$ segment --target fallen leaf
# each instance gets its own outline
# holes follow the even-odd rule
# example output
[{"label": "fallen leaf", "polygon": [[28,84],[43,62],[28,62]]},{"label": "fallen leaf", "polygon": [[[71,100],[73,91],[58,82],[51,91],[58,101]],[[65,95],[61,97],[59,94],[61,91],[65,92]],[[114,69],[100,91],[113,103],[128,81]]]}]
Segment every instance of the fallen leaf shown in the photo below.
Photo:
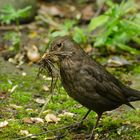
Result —
[{"label": "fallen leaf", "polygon": [[49,89],[47,85],[43,85],[42,89],[45,91],[49,91]]},{"label": "fallen leaf", "polygon": [[131,65],[131,62],[127,61],[125,58],[116,56],[111,57],[108,61],[107,64],[107,65],[111,67],[116,67],[128,65]]},{"label": "fallen leaf", "polygon": [[56,122],[60,121],[60,118],[53,114],[47,114],[45,117],[46,122],[50,123],[51,122],[58,123]]},{"label": "fallen leaf", "polygon": [[61,7],[54,5],[47,5],[49,6],[45,5],[42,5],[40,8],[39,12],[40,14],[44,14],[44,16],[47,12],[48,15],[54,16],[58,16],[63,17],[64,15],[62,11],[62,7]]},{"label": "fallen leaf", "polygon": [[34,122],[30,119],[32,118],[23,118],[23,122],[25,123],[32,124]]},{"label": "fallen leaf", "polygon": [[22,76],[26,76],[28,74],[26,72],[22,72]]},{"label": "fallen leaf", "polygon": [[19,106],[15,104],[10,104],[10,108],[11,107],[15,109],[22,109],[24,107],[20,106]]},{"label": "fallen leaf", "polygon": [[93,5],[89,5],[84,8],[83,9],[81,12],[82,14],[82,19],[86,20],[90,20],[94,15],[93,9]]},{"label": "fallen leaf", "polygon": [[38,111],[38,109],[27,108],[26,111],[32,113],[37,113]]},{"label": "fallen leaf", "polygon": [[44,120],[41,118],[35,117],[33,118],[24,118],[23,121],[25,123],[31,124],[34,123],[44,123]]},{"label": "fallen leaf", "polygon": [[33,117],[35,118],[31,118],[32,122],[35,123],[44,123],[44,120],[43,119],[38,117]]},{"label": "fallen leaf", "polygon": [[11,89],[7,90],[11,93],[13,93],[16,89],[18,86],[19,85],[17,85],[13,86]]},{"label": "fallen leaf", "polygon": [[29,134],[29,131],[27,130],[20,130],[20,134],[26,136],[30,135]]},{"label": "fallen leaf", "polygon": [[66,111],[61,114],[59,114],[59,117],[67,116],[68,117],[72,117],[76,114],[69,112]]},{"label": "fallen leaf", "polygon": [[90,45],[87,45],[84,50],[85,50],[85,52],[89,54],[92,53],[93,49],[94,48]]},{"label": "fallen leaf", "polygon": [[27,56],[29,60],[33,62],[37,62],[40,58],[40,54],[37,47],[35,45],[31,46],[33,47],[27,48]]},{"label": "fallen leaf", "polygon": [[36,101],[35,102],[40,104],[44,104],[45,103],[45,99],[38,98],[34,100]]},{"label": "fallen leaf", "polygon": [[4,122],[0,122],[0,128],[6,127],[8,124],[8,122],[6,121],[2,121]]},{"label": "fallen leaf", "polygon": [[48,109],[44,111],[43,110],[43,114],[47,114],[52,112],[52,110]]},{"label": "fallen leaf", "polygon": [[8,92],[4,91],[0,91],[0,99],[6,99],[8,96],[9,98],[9,96]]}]

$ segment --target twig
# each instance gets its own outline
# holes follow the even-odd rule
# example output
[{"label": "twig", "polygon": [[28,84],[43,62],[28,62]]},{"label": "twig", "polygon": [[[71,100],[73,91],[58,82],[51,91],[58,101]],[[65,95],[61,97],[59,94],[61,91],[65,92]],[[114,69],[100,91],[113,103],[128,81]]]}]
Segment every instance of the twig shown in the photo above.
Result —
[{"label": "twig", "polygon": [[102,4],[95,13],[94,17],[95,17],[99,16],[104,6],[104,4]]},{"label": "twig", "polygon": [[[58,79],[58,75],[55,81],[55,84],[54,82],[54,78],[53,71],[54,65],[51,63],[52,62],[47,59],[44,59],[44,61],[45,61],[47,65],[43,64],[42,68],[43,66],[44,68],[47,67],[47,68],[50,73],[52,78],[51,83],[50,94],[45,102],[45,103],[42,108],[41,111],[38,116],[40,117],[43,112],[45,109],[47,105],[51,99],[54,93],[54,89],[56,85]],[[42,71],[42,70],[43,69],[39,70]],[[38,74],[37,77],[39,74],[38,72]]]},{"label": "twig", "polygon": [[[8,25],[4,26],[0,26],[0,30],[4,31],[11,30],[17,30],[17,26],[18,25],[11,25],[7,26]],[[20,30],[24,29],[25,28],[29,27],[29,25],[20,25],[18,28]]]},{"label": "twig", "polygon": [[53,20],[50,16],[46,15],[45,16],[41,15],[38,16],[39,20],[41,20],[46,23],[53,26],[58,29],[60,28],[60,24],[59,24],[54,21]]},{"label": "twig", "polygon": [[46,101],[45,102],[45,103],[42,108],[38,116],[39,118],[41,116],[46,107],[53,95],[54,94],[49,94],[49,96],[48,96]]},{"label": "twig", "polygon": [[15,140],[20,140],[24,139],[35,136],[43,135],[44,134],[53,132],[65,129],[71,128],[75,126],[77,126],[75,125],[81,122],[81,121],[74,123],[70,125],[69,125],[59,128],[51,130],[47,130],[46,132],[38,133],[39,134],[34,134],[27,136],[14,139]]}]

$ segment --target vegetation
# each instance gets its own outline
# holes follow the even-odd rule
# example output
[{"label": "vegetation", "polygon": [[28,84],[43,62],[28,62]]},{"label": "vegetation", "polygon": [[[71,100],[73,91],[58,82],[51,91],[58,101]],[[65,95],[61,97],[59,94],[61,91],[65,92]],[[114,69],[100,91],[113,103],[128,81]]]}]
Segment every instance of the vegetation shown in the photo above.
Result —
[{"label": "vegetation", "polygon": [[23,9],[16,10],[16,9],[11,6],[13,5],[5,5],[7,6],[3,7],[4,8],[0,10],[0,14],[1,12],[0,17],[0,22],[3,24],[11,24],[12,22],[16,22],[17,25],[19,25],[19,22],[20,18],[28,17],[28,15],[30,11],[31,7],[29,6]]},{"label": "vegetation", "polygon": [[[139,56],[140,52],[139,48],[140,44],[140,20],[139,5],[135,2],[133,0],[123,1],[119,4],[108,0],[106,1],[98,0],[101,9],[100,13],[95,16],[94,15],[97,9],[95,7],[92,18],[88,20],[81,18],[78,14],[73,17],[65,11],[57,9],[58,5],[51,3],[48,7],[43,9],[44,4],[41,3],[43,11],[39,10],[34,22],[22,25],[19,20],[27,16],[31,6],[16,11],[10,4],[0,10],[0,29],[2,41],[0,47],[0,113],[0,139],[17,139],[22,137],[28,139],[35,138],[40,140],[45,139],[52,139],[55,137],[60,137],[65,140],[70,140],[78,137],[83,138],[90,133],[95,121],[96,114],[93,111],[84,122],[81,128],[73,130],[69,130],[68,128],[62,129],[65,127],[75,123],[83,117],[87,110],[78,103],[69,97],[62,86],[60,81],[58,81],[52,98],[41,115],[39,115],[46,100],[50,94],[50,77],[46,74],[42,74],[40,77],[36,78],[38,71],[38,63],[39,59],[36,59],[35,56],[41,56],[48,47],[49,42],[53,37],[67,35],[71,35],[75,41],[97,60],[102,64],[105,65],[108,70],[126,84],[133,87],[133,88],[140,89],[140,74]],[[140,111],[139,103],[136,103],[136,110],[132,110],[124,106],[123,106],[116,110],[108,112],[104,115],[99,126],[96,130],[96,139],[130,139],[140,140],[140,129],[139,125],[140,119]],[[85,4],[87,6],[89,4],[82,0],[75,4],[78,7]],[[44,10],[50,9],[52,15],[49,15],[49,12]],[[91,5],[97,5],[94,1]],[[57,11],[51,11],[53,8]],[[75,8],[69,7],[73,10]],[[82,9],[81,7],[80,12],[81,14]],[[35,59],[31,59],[32,56]]]},{"label": "vegetation", "polygon": [[129,45],[129,42],[132,41],[140,45],[140,25],[139,20],[140,22],[140,16],[137,12],[139,8],[133,1],[130,1],[126,2],[122,1],[121,5],[111,2],[113,1],[107,1],[106,4],[108,5],[109,9],[103,14],[92,18],[87,26],[87,28],[83,28],[83,29],[77,25],[75,21],[71,20],[65,21],[63,25],[60,25],[60,31],[56,31],[51,33],[51,36],[54,37],[60,35],[68,35],[68,34],[72,35],[74,40],[78,43],[82,44],[83,43],[85,44],[89,42],[89,43],[93,43],[94,48],[95,47],[106,47],[107,50],[123,51],[126,51],[132,54],[139,54],[140,52],[136,49]]}]

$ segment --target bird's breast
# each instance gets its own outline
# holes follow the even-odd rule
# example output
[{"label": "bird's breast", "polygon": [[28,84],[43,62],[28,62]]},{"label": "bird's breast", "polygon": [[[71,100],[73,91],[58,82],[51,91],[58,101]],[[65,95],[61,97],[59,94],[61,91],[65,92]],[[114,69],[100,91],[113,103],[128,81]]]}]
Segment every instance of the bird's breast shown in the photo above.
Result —
[{"label": "bird's breast", "polygon": [[79,80],[78,82],[78,78],[77,80],[80,70],[81,66],[80,62],[76,61],[68,60],[66,60],[62,62],[60,66],[60,72],[62,83],[65,89],[69,95],[70,96],[76,99],[78,95],[77,94],[78,91],[76,90],[81,90],[77,88],[79,87],[80,89],[80,86],[78,86]]}]

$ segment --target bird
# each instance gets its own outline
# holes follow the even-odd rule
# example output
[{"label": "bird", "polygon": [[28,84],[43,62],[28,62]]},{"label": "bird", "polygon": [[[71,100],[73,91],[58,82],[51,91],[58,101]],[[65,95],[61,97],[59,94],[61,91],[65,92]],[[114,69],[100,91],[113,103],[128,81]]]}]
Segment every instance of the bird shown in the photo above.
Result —
[{"label": "bird", "polygon": [[83,121],[88,115],[91,111],[93,111],[97,113],[97,119],[89,138],[90,140],[94,140],[95,136],[94,132],[98,124],[101,117],[104,112],[113,110],[124,104],[127,105],[132,108],[135,109],[130,102],[140,100],[140,91],[131,88],[125,85],[119,80],[105,69],[101,64],[97,62],[82,49],[79,44],[78,44],[73,40],[71,36],[59,36],[54,38],[51,42],[49,46],[49,51],[43,54],[42,60],[46,59],[56,64],[59,70],[62,84],[68,95],[88,109],[87,114],[83,117]]}]

